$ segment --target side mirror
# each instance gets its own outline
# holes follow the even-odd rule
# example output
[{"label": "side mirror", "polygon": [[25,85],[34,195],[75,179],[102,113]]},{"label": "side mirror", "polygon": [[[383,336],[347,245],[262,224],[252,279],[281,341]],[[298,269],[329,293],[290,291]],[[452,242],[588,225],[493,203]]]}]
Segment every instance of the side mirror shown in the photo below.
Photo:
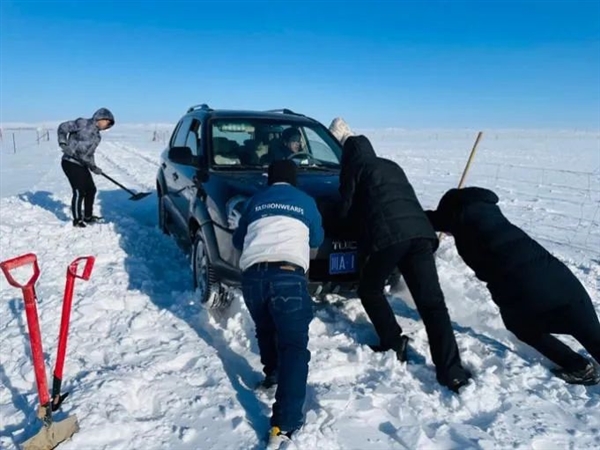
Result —
[{"label": "side mirror", "polygon": [[169,159],[175,163],[185,165],[194,165],[194,160],[191,149],[188,147],[170,147],[168,154]]}]

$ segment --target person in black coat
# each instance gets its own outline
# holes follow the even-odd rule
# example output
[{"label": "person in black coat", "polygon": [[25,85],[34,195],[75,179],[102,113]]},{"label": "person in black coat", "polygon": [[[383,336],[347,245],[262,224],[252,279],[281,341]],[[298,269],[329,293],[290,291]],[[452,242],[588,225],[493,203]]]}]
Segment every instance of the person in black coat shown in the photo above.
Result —
[{"label": "person in black coat", "polygon": [[466,264],[474,271],[477,278],[487,283],[492,299],[498,306],[505,326],[520,340],[533,347],[560,367],[552,371],[570,384],[596,384],[600,382],[600,375],[592,362],[574,351],[549,333],[573,335],[600,364],[600,324],[589,295],[576,277],[564,264],[518,227],[511,223],[503,214],[498,206],[498,196],[492,191],[477,186],[460,189],[450,189],[441,199],[436,211],[425,211],[435,229],[453,235],[458,253]]},{"label": "person in black coat", "polygon": [[462,366],[457,345],[440,285],[433,255],[438,243],[437,237],[422,208],[411,185],[401,167],[393,161],[377,157],[369,141],[364,135],[347,137],[343,147],[340,177],[340,193],[342,198],[341,215],[343,221],[350,226],[360,225],[357,231],[359,251],[366,260],[361,271],[358,293],[362,303],[380,339],[380,345],[370,347],[376,351],[394,350],[401,361],[405,361],[407,341],[384,294],[385,281],[397,267],[404,277],[426,329],[438,382],[456,392],[467,383],[471,375]]}]

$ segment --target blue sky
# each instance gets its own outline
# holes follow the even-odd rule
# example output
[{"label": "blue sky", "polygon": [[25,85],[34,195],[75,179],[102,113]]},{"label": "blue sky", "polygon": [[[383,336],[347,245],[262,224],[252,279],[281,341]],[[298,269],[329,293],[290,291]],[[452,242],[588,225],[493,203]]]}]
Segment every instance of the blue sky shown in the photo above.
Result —
[{"label": "blue sky", "polygon": [[88,116],[101,105],[111,109],[119,122],[175,122],[189,105],[206,102],[214,107],[264,109],[286,107],[308,114],[328,124],[332,117],[340,114],[356,127],[459,128],[600,128],[600,1],[360,1],[172,1],[168,2],[130,1],[1,1],[0,6],[1,121],[42,121]]}]

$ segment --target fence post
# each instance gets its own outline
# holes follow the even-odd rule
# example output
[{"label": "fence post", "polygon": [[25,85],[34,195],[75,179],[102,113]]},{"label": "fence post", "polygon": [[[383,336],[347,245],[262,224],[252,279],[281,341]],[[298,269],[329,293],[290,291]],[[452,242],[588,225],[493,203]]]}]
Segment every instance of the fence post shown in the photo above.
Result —
[{"label": "fence post", "polygon": [[14,153],[16,153],[16,148],[15,135],[13,132],[12,135],[13,145]]}]

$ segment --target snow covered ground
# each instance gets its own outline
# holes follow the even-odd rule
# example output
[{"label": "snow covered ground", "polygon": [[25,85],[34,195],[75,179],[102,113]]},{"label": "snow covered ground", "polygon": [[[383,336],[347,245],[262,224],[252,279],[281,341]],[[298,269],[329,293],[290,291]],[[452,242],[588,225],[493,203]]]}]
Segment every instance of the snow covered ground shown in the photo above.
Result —
[{"label": "snow covered ground", "polygon": [[[97,177],[99,211],[108,223],[84,229],[72,229],[69,216],[70,188],[61,170],[53,127],[49,139],[38,144],[36,128],[13,130],[4,123],[0,154],[0,261],[34,251],[43,270],[36,287],[48,376],[54,364],[66,268],[77,256],[94,255],[97,261],[89,282],[77,280],[65,372],[64,390],[71,392],[57,419],[76,413],[82,430],[58,448],[66,450],[167,449],[256,449],[267,428],[271,398],[252,389],[262,376],[251,319],[239,298],[225,317],[214,317],[194,304],[188,260],[174,242],[157,230],[155,195],[137,202],[103,178]],[[551,449],[600,447],[600,387],[569,386],[549,374],[550,363],[506,332],[485,288],[459,258],[450,238],[445,238],[438,253],[438,268],[463,360],[476,377],[459,397],[437,385],[423,327],[406,290],[390,299],[399,321],[412,337],[411,363],[402,366],[391,354],[373,354],[366,345],[376,338],[358,299],[336,299],[316,304],[316,316],[310,331],[311,362],[306,407],[307,424],[296,440],[301,449]],[[485,132],[466,184],[490,187],[499,193],[504,212],[566,262],[586,286],[600,313],[600,132],[491,130]],[[40,428],[36,416],[37,398],[21,294],[0,276],[0,449],[14,449]],[[379,154],[399,161],[411,179],[424,207],[434,207],[444,190],[456,186],[477,132],[473,130],[378,130],[361,130],[371,137]],[[152,191],[162,142],[152,142],[154,125],[118,126],[105,133],[96,160],[105,172],[137,191]],[[573,339],[563,338],[580,349]],[[18,149],[13,150],[12,132]]]}]

